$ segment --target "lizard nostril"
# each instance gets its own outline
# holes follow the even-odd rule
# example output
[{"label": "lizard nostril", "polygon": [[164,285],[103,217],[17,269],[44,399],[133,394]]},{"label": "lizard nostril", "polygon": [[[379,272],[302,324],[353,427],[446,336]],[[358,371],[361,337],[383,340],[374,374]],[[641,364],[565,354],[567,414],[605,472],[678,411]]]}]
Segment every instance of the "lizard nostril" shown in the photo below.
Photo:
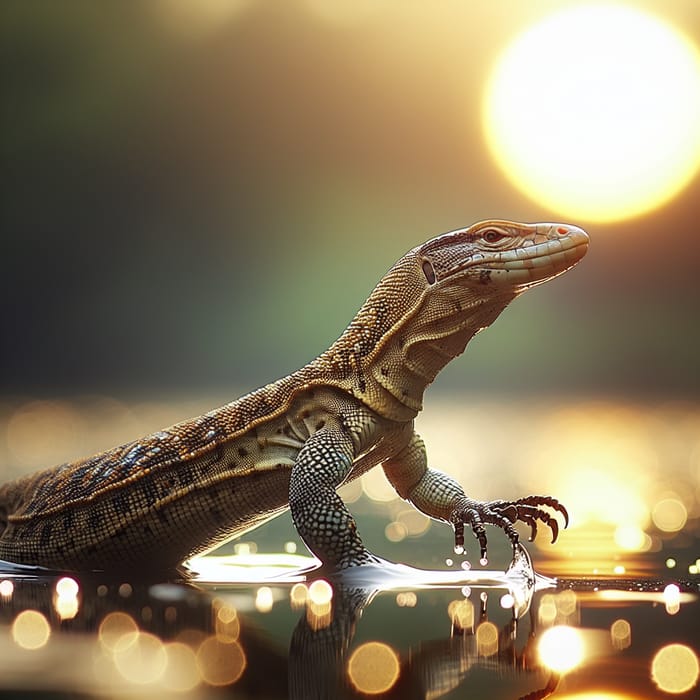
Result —
[{"label": "lizard nostril", "polygon": [[563,227],[559,227],[558,229],[557,227],[557,233],[561,235],[565,235],[569,232],[568,229],[567,229]]}]

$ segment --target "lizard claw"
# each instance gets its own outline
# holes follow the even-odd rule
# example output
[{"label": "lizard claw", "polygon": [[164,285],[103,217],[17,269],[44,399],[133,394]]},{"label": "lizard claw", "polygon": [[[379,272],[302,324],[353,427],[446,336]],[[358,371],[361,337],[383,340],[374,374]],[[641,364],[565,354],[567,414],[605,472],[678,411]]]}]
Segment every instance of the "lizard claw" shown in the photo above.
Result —
[{"label": "lizard claw", "polygon": [[[452,522],[455,530],[455,542],[454,551],[458,554],[463,554],[465,550],[464,545],[464,527],[465,523],[470,523],[473,534],[480,544],[481,558],[485,558],[487,550],[487,539],[485,529],[478,509],[470,507],[470,503],[465,503],[465,509],[458,511],[456,510],[452,518]],[[470,502],[477,505],[477,502]]]},{"label": "lizard claw", "polygon": [[564,518],[564,528],[568,527],[569,523],[569,515],[567,510],[564,505],[559,502],[556,498],[549,496],[533,496],[535,495],[521,498],[513,502],[515,505],[546,506],[561,514]]},{"label": "lizard claw", "polygon": [[501,528],[506,534],[514,549],[519,541],[519,535],[513,524],[520,521],[530,526],[530,541],[534,540],[538,531],[537,521],[542,522],[549,527],[552,535],[552,543],[556,542],[559,532],[559,525],[556,519],[539,506],[545,506],[562,515],[565,521],[564,527],[568,527],[569,517],[566,508],[555,498],[548,496],[528,496],[512,501],[497,500],[488,502],[477,501],[464,497],[459,500],[453,511],[450,519],[455,531],[455,552],[459,554],[464,553],[464,525],[469,524],[480,546],[481,559],[485,561],[487,552],[487,540],[484,524],[488,523]]}]

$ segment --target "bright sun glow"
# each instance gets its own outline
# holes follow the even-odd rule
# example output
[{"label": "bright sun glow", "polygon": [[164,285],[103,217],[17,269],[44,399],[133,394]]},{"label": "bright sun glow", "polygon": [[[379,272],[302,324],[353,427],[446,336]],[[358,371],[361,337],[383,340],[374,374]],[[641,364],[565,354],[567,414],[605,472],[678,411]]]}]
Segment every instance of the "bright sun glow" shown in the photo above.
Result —
[{"label": "bright sun glow", "polygon": [[595,4],[557,12],[518,36],[502,55],[488,84],[484,106],[486,139],[501,168],[516,186],[541,205],[574,218],[603,221],[627,218],[655,208],[670,199],[690,181],[700,166],[700,52],[686,37],[654,16],[624,6]]},{"label": "bright sun glow", "polygon": [[538,650],[542,663],[550,669],[559,673],[565,673],[580,665],[584,657],[584,650],[583,641],[579,630],[563,625],[547,629],[540,638]]}]

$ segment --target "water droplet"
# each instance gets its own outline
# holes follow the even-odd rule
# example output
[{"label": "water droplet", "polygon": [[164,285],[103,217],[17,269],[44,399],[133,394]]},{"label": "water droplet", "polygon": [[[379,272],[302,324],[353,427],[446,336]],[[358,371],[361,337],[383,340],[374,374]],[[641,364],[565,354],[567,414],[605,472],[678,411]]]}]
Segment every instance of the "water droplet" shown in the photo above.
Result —
[{"label": "water droplet", "polygon": [[510,594],[504,594],[500,600],[500,604],[503,609],[512,609],[514,605],[514,597]]},{"label": "water droplet", "polygon": [[481,566],[487,566],[488,562],[488,560],[486,557],[482,557],[479,561]]},{"label": "water droplet", "polygon": [[465,549],[463,545],[456,544],[454,547],[454,551],[456,555],[461,555],[465,553]]}]

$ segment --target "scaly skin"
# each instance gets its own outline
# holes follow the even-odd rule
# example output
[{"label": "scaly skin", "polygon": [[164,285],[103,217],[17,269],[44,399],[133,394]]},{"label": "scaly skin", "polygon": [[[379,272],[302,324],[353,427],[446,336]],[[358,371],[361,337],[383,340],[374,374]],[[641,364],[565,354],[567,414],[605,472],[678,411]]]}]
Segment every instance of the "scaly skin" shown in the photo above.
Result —
[{"label": "scaly skin", "polygon": [[564,508],[552,497],[531,496],[514,501],[481,502],[470,499],[453,479],[427,466],[426,450],[413,428],[413,420],[422,407],[423,391],[450,360],[462,353],[471,337],[494,321],[504,308],[523,291],[563,273],[584,257],[589,239],[583,230],[564,224],[525,224],[489,220],[436,237],[408,252],[387,272],[341,337],[325,352],[302,369],[207,414],[89,458],[50,469],[0,487],[0,559],[69,570],[148,570],[169,568],[253,528],[290,507],[297,530],[311,551],[326,565],[340,569],[374,560],[362,543],[351,515],[336,493],[336,488],[380,463],[397,492],[428,516],[453,524],[457,547],[462,547],[465,523],[472,529],[486,556],[485,522],[503,528],[514,547],[519,537],[512,523],[519,520],[531,525],[533,537],[538,519],[549,525],[556,540],[557,522],[541,506],[548,506],[568,517]]}]

